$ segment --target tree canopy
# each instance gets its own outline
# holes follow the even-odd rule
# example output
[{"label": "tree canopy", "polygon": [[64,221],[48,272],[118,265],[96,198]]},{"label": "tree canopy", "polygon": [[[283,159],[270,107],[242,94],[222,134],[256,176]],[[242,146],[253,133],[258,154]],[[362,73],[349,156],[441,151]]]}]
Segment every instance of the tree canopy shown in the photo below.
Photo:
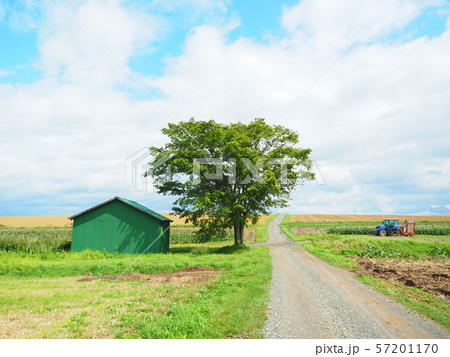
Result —
[{"label": "tree canopy", "polygon": [[256,223],[260,214],[268,214],[272,208],[286,206],[290,198],[290,194],[297,184],[315,177],[311,171],[310,149],[296,148],[300,138],[296,132],[278,125],[267,125],[264,119],[258,118],[247,124],[239,123],[223,124],[212,121],[197,121],[193,119],[175,124],[170,124],[161,131],[170,139],[163,147],[149,147],[153,159],[146,174],[152,176],[158,193],[176,196],[173,211],[200,228],[200,233],[207,237],[212,233],[216,234],[230,228],[234,229],[235,245],[243,244],[244,227],[250,222]]}]

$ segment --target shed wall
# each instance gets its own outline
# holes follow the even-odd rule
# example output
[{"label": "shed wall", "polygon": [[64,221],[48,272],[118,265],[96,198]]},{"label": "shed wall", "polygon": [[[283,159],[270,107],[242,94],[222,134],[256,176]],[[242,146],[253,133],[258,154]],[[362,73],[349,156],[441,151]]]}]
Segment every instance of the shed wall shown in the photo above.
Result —
[{"label": "shed wall", "polygon": [[101,250],[109,252],[132,253],[141,253],[148,249],[145,253],[156,252],[168,252],[169,246],[169,228],[164,234],[164,230],[169,227],[169,222],[160,221],[120,201],[115,200],[86,213],[74,218],[72,241],[72,251],[81,251],[85,249],[97,250]]}]

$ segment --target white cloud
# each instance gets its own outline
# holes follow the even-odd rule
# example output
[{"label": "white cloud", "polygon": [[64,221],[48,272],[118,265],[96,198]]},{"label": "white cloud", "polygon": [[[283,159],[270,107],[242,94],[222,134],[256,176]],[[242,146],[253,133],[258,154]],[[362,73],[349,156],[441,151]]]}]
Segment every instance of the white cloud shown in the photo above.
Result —
[{"label": "white cloud", "polygon": [[[131,9],[125,8],[120,0],[111,0],[100,2],[90,0],[80,4],[74,8],[68,7],[48,6],[45,25],[40,29],[40,37],[41,67],[46,76],[61,77],[64,81],[73,82],[88,82],[92,85],[110,86],[125,82],[129,79],[117,63],[126,66],[131,57],[136,54],[156,38],[161,27],[156,17]],[[69,17],[66,12],[70,13]]]},{"label": "white cloud", "polygon": [[337,1],[321,0],[304,0],[292,7],[285,7],[282,22],[285,29],[302,41],[306,41],[318,47],[330,47],[335,49],[354,41],[373,41],[394,31],[402,28],[421,13],[425,7],[442,4],[441,0],[418,1],[402,0],[341,0]]},{"label": "white cloud", "polygon": [[[450,61],[450,30],[432,39],[425,37],[405,42],[381,41],[393,29],[400,29],[432,3],[400,1],[361,39],[360,43],[332,66],[319,81],[315,81],[345,47],[373,17],[387,6],[387,1],[355,2],[303,1],[298,5],[284,10],[283,25],[289,32],[288,37],[261,44],[246,37],[230,42],[228,37],[233,28],[225,19],[195,27],[190,31],[181,55],[170,59],[163,75],[159,77],[140,77],[143,83],[159,90],[164,96],[159,101],[174,117],[169,116],[151,100],[136,100],[122,88],[134,85],[120,68],[59,8],[50,1],[44,11],[46,22],[39,28],[41,57],[40,66],[44,72],[44,80],[23,86],[0,85],[0,110],[2,117],[0,136],[0,180],[3,198],[38,197],[42,206],[42,197],[54,198],[70,209],[89,199],[103,199],[122,192],[141,201],[148,200],[153,207],[170,207],[170,200],[146,196],[125,187],[125,160],[135,152],[148,145],[160,145],[164,140],[159,131],[168,121],[212,118],[222,122],[247,121],[259,116],[300,132],[302,146],[310,147],[327,182],[325,186],[308,183],[294,193],[290,211],[301,213],[409,213],[433,209],[430,205],[444,206],[450,204],[441,196],[450,189],[448,179],[450,172],[448,135],[450,106],[450,73],[447,68]],[[167,21],[116,0],[104,2],[89,1],[65,3],[77,19],[125,66],[135,54],[151,49],[152,42],[166,35]],[[205,2],[204,12],[226,13],[225,3]],[[300,95],[300,100],[279,119],[280,114]]]},{"label": "white cloud", "polygon": [[[2,123],[0,151],[2,197],[13,200],[40,197],[50,202],[57,196],[59,202],[66,202],[79,190],[92,193],[116,192],[125,189],[125,162],[128,156],[145,146],[162,142],[158,133],[168,119],[152,101],[134,101],[129,93],[115,89],[119,85],[130,85],[130,80],[118,65],[69,18],[52,1],[45,10],[46,23],[39,32],[41,57],[40,67],[44,70],[43,79],[30,85],[0,85],[0,111],[2,115]],[[98,2],[89,1],[69,9],[74,16],[121,64],[126,65],[130,58],[156,38],[160,25],[151,16],[123,7],[119,1]]]},{"label": "white cloud", "polygon": [[[392,212],[396,210],[414,210],[431,197],[421,197],[416,206],[404,200],[402,195],[410,195],[416,192],[445,192],[448,187],[447,173],[433,170],[432,158],[443,155],[448,158],[449,147],[447,136],[450,126],[448,121],[450,88],[450,74],[446,64],[450,60],[449,31],[431,40],[426,37],[403,43],[378,42],[360,45],[338,61],[278,122],[300,132],[304,145],[313,148],[314,157],[320,162],[328,187],[313,190],[309,187],[299,189],[294,196],[293,209],[314,210],[325,212]],[[174,59],[165,76],[156,81],[171,103],[179,103],[185,112],[201,119],[215,118],[222,121],[251,119],[256,116],[265,117],[273,123],[283,110],[315,80],[330,63],[330,49],[317,45],[320,41],[298,43],[297,37],[263,45],[244,39],[227,44],[227,33],[215,27],[203,26],[196,29],[188,40],[183,55]],[[343,34],[350,38],[353,30],[362,24],[360,16],[349,17],[334,25],[340,32],[330,30],[327,21],[311,20],[318,32],[326,32],[330,39],[339,41]],[[402,2],[392,10],[394,14],[403,13],[395,24],[391,16],[378,32],[379,36],[405,24],[417,15],[424,5]],[[305,11],[304,18],[314,18],[314,9]],[[303,195],[308,204],[299,206],[296,203]],[[343,48],[333,48],[334,59]],[[435,184],[426,178],[434,172]],[[374,10],[365,13],[366,19],[374,14]],[[364,10],[357,5],[357,13]]]}]

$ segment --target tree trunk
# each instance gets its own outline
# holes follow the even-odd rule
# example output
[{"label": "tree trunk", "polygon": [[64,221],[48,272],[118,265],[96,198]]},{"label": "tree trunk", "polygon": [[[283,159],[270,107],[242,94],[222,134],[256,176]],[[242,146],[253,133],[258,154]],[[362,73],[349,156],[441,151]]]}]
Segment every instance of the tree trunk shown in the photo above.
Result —
[{"label": "tree trunk", "polygon": [[241,245],[243,244],[244,234],[244,226],[245,226],[244,222],[236,222],[234,225],[234,231],[235,245]]}]

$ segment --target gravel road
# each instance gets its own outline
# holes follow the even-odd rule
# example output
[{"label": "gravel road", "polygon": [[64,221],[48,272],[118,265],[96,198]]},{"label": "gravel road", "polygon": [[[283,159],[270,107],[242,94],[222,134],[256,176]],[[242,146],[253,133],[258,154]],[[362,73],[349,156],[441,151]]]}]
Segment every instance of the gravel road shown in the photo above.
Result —
[{"label": "gravel road", "polygon": [[417,314],[390,300],[354,279],[353,274],[343,269],[331,266],[306,252],[302,247],[282,233],[279,224],[283,218],[282,214],[269,224],[269,242],[264,245],[269,245],[273,263],[273,272],[268,317],[264,332],[266,338],[449,338],[450,334],[436,323]]}]

